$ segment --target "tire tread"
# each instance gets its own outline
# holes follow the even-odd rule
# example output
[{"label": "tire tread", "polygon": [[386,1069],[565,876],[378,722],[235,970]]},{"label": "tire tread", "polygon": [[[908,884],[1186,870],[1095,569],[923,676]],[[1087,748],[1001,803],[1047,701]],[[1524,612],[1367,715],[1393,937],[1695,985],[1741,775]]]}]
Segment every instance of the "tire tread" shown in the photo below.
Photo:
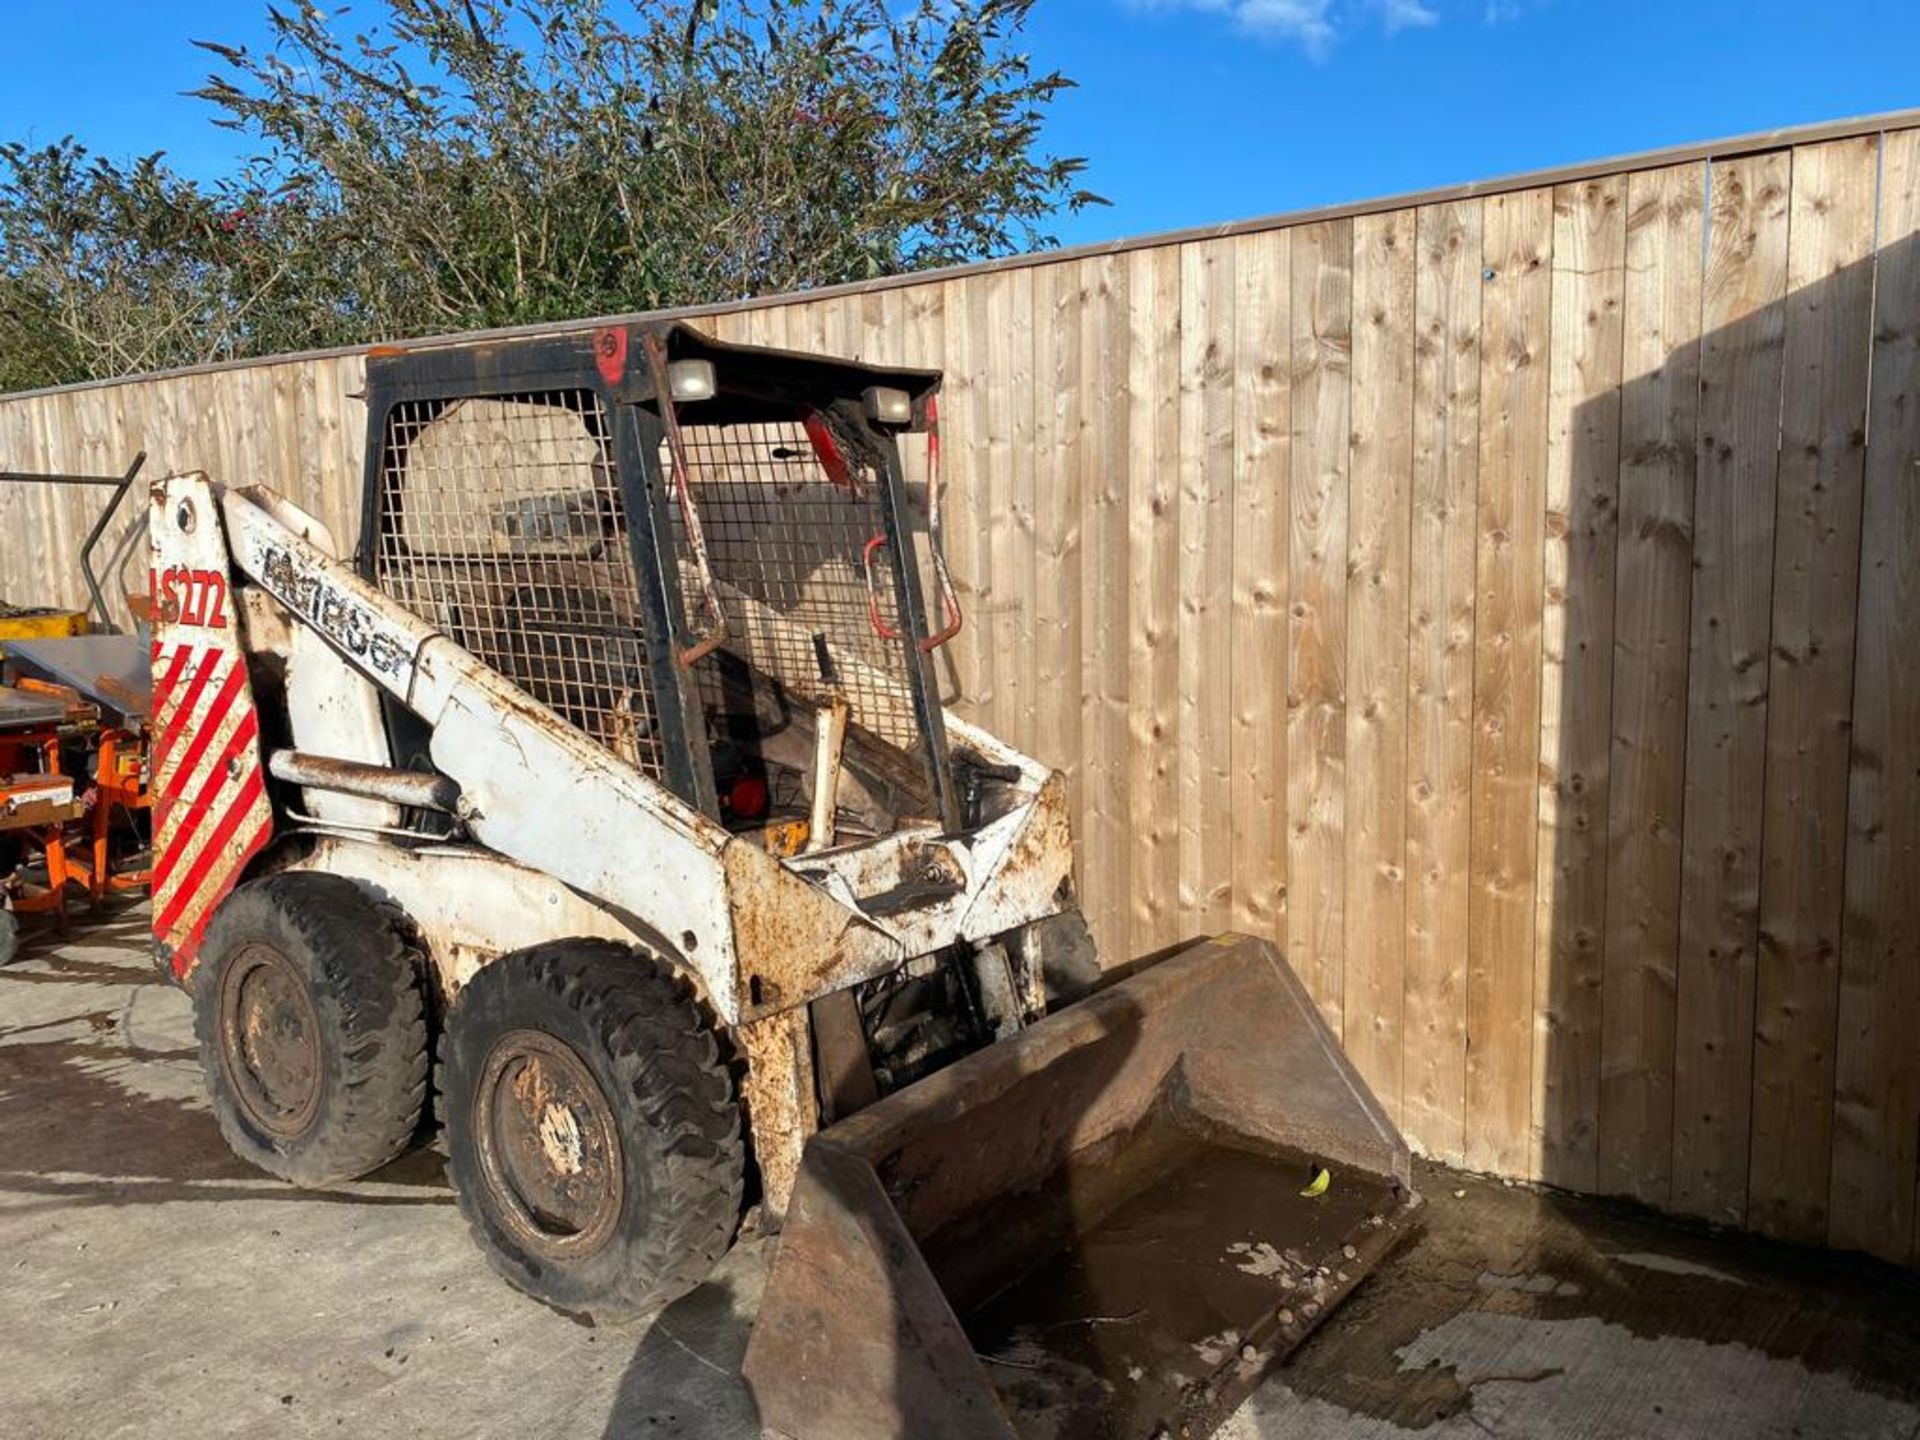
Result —
[{"label": "tire tread", "polygon": [[[594,1320],[621,1318],[661,1307],[698,1285],[727,1251],[738,1220],[744,1185],[744,1143],[739,1109],[712,1029],[690,986],[665,959],[612,940],[568,939],[538,944],[490,963],[469,986],[528,984],[582,1018],[618,1081],[619,1094],[608,1097],[618,1111],[625,1108],[656,1132],[663,1177],[652,1193],[650,1221],[628,1251],[627,1275],[644,1277],[641,1290],[592,1302],[584,1310]],[[457,1195],[474,1237],[511,1284],[554,1308],[568,1309],[538,1289],[515,1263],[503,1263],[477,1198],[451,1165]],[[442,1032],[440,1066],[444,1074],[461,1029],[457,1005],[452,1022]]]},{"label": "tire tread", "polygon": [[[304,942],[319,965],[317,1007],[324,1025],[336,1016],[344,1036],[337,1050],[341,1070],[332,1080],[339,1104],[329,1112],[329,1134],[290,1151],[278,1145],[264,1147],[232,1104],[216,1102],[214,1109],[227,1143],[244,1158],[295,1184],[320,1186],[357,1178],[384,1166],[406,1150],[418,1132],[425,1102],[429,1053],[421,975],[424,964],[397,910],[343,877],[310,872],[284,872],[247,883],[227,898],[209,928],[204,954],[217,956],[226,928],[243,921],[251,907],[262,904],[278,914]],[[196,1003],[196,1027],[210,1083],[220,1086],[216,1004]],[[203,974],[200,990],[213,988]]]}]

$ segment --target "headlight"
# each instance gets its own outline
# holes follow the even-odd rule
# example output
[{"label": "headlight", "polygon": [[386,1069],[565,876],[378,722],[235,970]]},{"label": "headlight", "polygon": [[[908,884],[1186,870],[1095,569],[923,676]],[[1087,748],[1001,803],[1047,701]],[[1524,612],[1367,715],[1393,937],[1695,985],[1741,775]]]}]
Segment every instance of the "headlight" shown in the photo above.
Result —
[{"label": "headlight", "polygon": [[907,425],[912,421],[912,399],[906,391],[890,387],[877,386],[867,388],[862,394],[867,415],[877,423],[889,425]]},{"label": "headlight", "polygon": [[685,359],[671,362],[667,368],[670,397],[677,402],[690,402],[711,399],[716,393],[716,373],[712,362],[704,359]]}]

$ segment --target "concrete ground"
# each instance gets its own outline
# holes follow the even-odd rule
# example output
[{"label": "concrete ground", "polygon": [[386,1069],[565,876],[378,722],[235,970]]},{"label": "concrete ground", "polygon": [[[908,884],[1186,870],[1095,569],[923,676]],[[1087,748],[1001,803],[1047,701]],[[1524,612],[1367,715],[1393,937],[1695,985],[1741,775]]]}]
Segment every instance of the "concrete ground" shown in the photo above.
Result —
[{"label": "concrete ground", "polygon": [[[649,1323],[592,1331],[549,1312],[499,1283],[468,1240],[432,1151],[410,1155],[370,1180],[326,1193],[298,1193],[232,1159],[203,1103],[186,999],[159,981],[144,954],[144,912],[130,909],[71,944],[35,944],[0,980],[0,1437],[196,1435],[587,1436],[739,1440],[760,1428],[736,1371],[771,1254],[765,1239],[738,1246],[709,1284]],[[1231,1440],[1372,1437],[1834,1437],[1920,1440],[1920,1281],[1889,1267],[1709,1234],[1630,1210],[1423,1167],[1416,1181],[1430,1201],[1426,1234],[1352,1298],[1228,1423]]]}]

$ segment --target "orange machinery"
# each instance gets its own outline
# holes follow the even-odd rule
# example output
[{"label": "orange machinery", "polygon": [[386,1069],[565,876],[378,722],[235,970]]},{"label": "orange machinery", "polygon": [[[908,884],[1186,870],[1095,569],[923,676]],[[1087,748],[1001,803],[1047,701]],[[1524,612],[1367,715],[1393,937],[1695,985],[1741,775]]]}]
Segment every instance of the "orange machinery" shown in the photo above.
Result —
[{"label": "orange machinery", "polygon": [[[147,699],[109,671],[94,673],[88,693],[52,677],[76,660],[98,662],[103,645],[110,660],[139,648],[133,637],[91,637],[87,640],[11,642],[6,649],[14,683],[0,689],[0,899],[0,963],[10,957],[18,942],[18,915],[50,914],[64,930],[69,902],[77,892],[95,905],[112,893],[144,890],[151,880],[147,864],[131,857],[145,854],[143,812],[148,808]],[[81,656],[65,653],[75,645],[85,646]]]},{"label": "orange machinery", "polygon": [[[77,887],[96,903],[112,892],[148,886],[148,870],[127,864],[128,849],[143,850],[148,777],[147,734],[151,684],[144,636],[91,635],[90,613],[53,607],[12,607],[0,596],[0,655],[12,685],[0,684],[0,964],[11,958],[18,944],[18,914],[45,912],[64,929],[69,893]],[[142,451],[121,475],[48,474],[0,469],[0,481],[40,486],[103,488],[111,492],[79,551],[78,562],[94,610],[104,622],[109,610],[94,563],[95,553],[146,460]],[[110,570],[145,531],[137,524],[112,548]],[[144,605],[127,596],[136,619],[144,619]]]}]

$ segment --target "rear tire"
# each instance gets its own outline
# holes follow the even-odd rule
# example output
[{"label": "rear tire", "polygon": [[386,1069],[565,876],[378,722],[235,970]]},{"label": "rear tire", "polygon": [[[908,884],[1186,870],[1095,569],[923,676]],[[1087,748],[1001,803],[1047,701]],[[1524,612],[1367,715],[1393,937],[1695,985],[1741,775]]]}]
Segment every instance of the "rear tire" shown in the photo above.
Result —
[{"label": "rear tire", "polygon": [[665,1305],[702,1281],[729,1245],[739,1217],[744,1165],[739,1108],[713,1032],[683,980],[658,958],[611,942],[581,939],[549,943],[507,956],[483,968],[456,998],[443,1033],[440,1082],[450,1177],[476,1241],[511,1284],[558,1310],[600,1323],[630,1318]]},{"label": "rear tire", "polygon": [[298,871],[244,883],[220,904],[206,932],[193,984],[197,1035],[212,1102],[223,1133],[236,1154],[268,1172],[304,1187],[324,1186],[365,1175],[402,1154],[418,1131],[426,1089],[428,1052],[419,958],[389,910],[344,877]]}]

